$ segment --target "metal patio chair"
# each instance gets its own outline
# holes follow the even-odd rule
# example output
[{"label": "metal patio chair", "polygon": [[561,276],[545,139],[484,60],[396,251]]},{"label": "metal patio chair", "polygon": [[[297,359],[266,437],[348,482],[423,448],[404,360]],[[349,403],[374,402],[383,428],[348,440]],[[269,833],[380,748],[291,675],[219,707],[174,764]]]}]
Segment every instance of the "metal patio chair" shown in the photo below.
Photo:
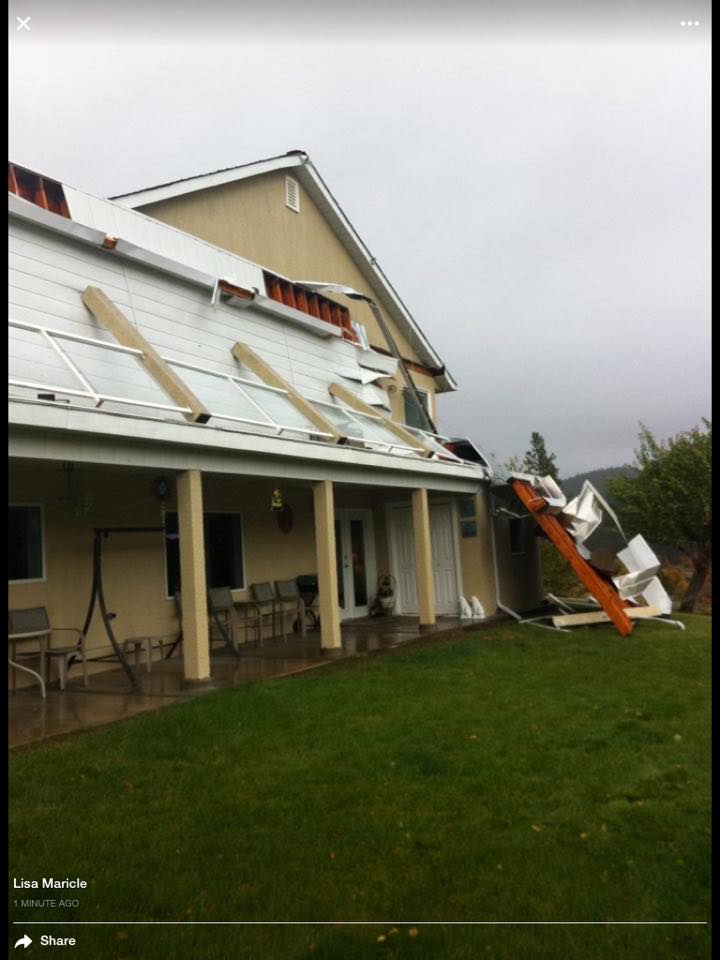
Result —
[{"label": "metal patio chair", "polygon": [[273,586],[269,581],[250,584],[250,591],[253,601],[258,608],[260,613],[260,630],[259,645],[262,646],[263,639],[262,635],[262,631],[265,621],[270,620],[271,628],[271,639],[275,638],[277,634],[276,628],[277,600]]},{"label": "metal patio chair", "polygon": [[305,605],[296,581],[292,579],[290,580],[275,581],[276,603],[276,610],[280,623],[280,632],[283,638],[286,634],[286,618],[289,613],[291,617],[291,632],[299,633],[302,638],[306,632]]},{"label": "metal patio chair", "polygon": [[[79,628],[51,626],[45,606],[35,607],[8,611],[8,638],[11,650],[9,661],[10,666],[30,674],[38,679],[43,697],[46,693],[46,685],[49,679],[49,665],[54,659],[57,663],[60,689],[65,690],[68,670],[74,659],[82,662],[84,686],[88,686],[88,676],[84,634]],[[59,633],[69,633],[78,637],[74,645],[52,646],[53,635]],[[39,651],[18,652],[17,645],[20,640],[38,639]],[[19,663],[18,659],[26,659],[39,657],[40,668],[39,673]]]}]

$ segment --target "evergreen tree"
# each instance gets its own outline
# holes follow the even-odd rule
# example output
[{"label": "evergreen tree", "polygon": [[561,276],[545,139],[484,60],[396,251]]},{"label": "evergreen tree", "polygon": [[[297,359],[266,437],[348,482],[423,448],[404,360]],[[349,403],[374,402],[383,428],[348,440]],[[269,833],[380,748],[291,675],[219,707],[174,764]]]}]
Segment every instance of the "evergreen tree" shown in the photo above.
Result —
[{"label": "evergreen tree", "polygon": [[526,472],[542,477],[550,475],[556,481],[560,480],[555,454],[548,453],[543,435],[535,431],[531,435],[531,442],[530,449],[526,452],[523,465]]}]

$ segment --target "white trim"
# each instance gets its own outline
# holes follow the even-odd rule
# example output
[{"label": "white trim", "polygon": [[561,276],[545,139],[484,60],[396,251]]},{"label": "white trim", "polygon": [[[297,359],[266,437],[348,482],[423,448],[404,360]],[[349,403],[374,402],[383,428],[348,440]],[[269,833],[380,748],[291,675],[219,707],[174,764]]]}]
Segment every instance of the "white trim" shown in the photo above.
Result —
[{"label": "white trim", "polygon": [[[397,590],[396,613],[405,614],[405,606],[401,603],[400,579],[398,575],[397,544],[397,535],[391,520],[394,510],[407,509],[412,515],[412,505],[410,501],[392,501],[385,504],[390,572],[397,584]],[[456,498],[444,498],[431,500],[429,505],[430,509],[435,506],[449,506],[449,518],[451,527],[452,549],[454,565],[455,592],[458,600],[462,593],[462,570],[460,546],[458,532],[458,518]],[[418,610],[408,613],[416,617]],[[434,602],[437,608],[437,597]],[[429,521],[432,525],[432,515]],[[416,580],[417,585],[417,574],[415,570]]]},{"label": "white trim", "polygon": [[46,546],[46,533],[44,503],[38,502],[30,502],[8,501],[8,507],[37,507],[40,511],[41,558],[42,566],[42,576],[39,578],[31,578],[15,580],[8,580],[8,586],[15,585],[21,585],[43,583],[47,583]]},{"label": "white trim", "polygon": [[[409,328],[411,346],[416,346],[411,342],[416,339],[425,355],[424,359],[437,368],[444,365],[386,277],[327,187],[307,154],[296,153],[268,159],[141,190],[115,196],[110,199],[125,207],[134,208],[256,176],[277,170],[297,168],[297,177],[311,198],[329,218],[341,240],[363,271],[370,282],[374,282],[386,295],[391,314],[401,327]],[[457,384],[446,370],[439,379],[447,391],[457,390]]]},{"label": "white trim", "polygon": [[330,478],[342,482],[403,487],[419,487],[473,495],[487,480],[486,474],[466,464],[448,464],[417,457],[399,457],[379,452],[292,438],[279,438],[181,422],[171,422],[140,415],[119,414],[107,411],[12,398],[9,405],[11,455],[49,460],[77,460],[96,463],[145,465],[157,469],[199,469],[233,475],[281,476],[287,478],[318,480]]},{"label": "white trim", "polygon": [[112,196],[110,200],[131,209],[218,186],[281,169],[292,168],[300,165],[304,162],[300,155],[282,156],[233,167],[207,174],[203,174],[157,186]]},{"label": "white trim", "polygon": [[[365,557],[367,588],[367,604],[363,609],[353,606],[339,606],[341,619],[350,619],[367,615],[372,604],[371,595],[377,584],[377,561],[374,525],[374,511],[370,508],[349,508],[341,507],[335,509],[336,537],[340,531],[340,539],[341,547],[350,546],[351,542],[350,533],[350,522],[354,519],[359,519],[363,522],[365,533]],[[344,601],[347,605],[348,595],[344,573],[342,585]],[[344,543],[347,534],[348,543]]]}]

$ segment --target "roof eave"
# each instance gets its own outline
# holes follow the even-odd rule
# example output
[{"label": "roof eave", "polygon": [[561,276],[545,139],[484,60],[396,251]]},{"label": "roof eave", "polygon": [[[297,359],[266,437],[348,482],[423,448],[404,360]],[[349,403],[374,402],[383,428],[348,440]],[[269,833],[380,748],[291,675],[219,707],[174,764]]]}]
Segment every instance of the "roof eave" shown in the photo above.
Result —
[{"label": "roof eave", "polygon": [[434,350],[387,277],[377,263],[306,153],[298,150],[287,154],[149,188],[111,197],[114,202],[134,209],[189,193],[193,193],[282,169],[296,169],[299,179],[313,199],[338,230],[344,245],[370,283],[381,292],[395,321],[408,328],[416,342],[411,344],[428,366],[444,370],[435,380],[440,392],[452,392],[458,389],[456,382]]}]

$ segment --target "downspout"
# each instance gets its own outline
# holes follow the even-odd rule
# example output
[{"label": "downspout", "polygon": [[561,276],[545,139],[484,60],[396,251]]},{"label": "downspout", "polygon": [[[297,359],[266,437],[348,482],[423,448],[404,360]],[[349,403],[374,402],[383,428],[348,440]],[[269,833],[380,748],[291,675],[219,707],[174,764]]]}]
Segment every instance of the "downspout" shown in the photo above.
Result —
[{"label": "downspout", "polygon": [[495,518],[496,514],[493,508],[492,501],[492,493],[490,490],[489,495],[489,517],[490,521],[494,579],[496,604],[498,608],[518,621],[522,619],[518,613],[503,603],[501,597],[501,591],[497,557],[497,549],[495,531]]}]

